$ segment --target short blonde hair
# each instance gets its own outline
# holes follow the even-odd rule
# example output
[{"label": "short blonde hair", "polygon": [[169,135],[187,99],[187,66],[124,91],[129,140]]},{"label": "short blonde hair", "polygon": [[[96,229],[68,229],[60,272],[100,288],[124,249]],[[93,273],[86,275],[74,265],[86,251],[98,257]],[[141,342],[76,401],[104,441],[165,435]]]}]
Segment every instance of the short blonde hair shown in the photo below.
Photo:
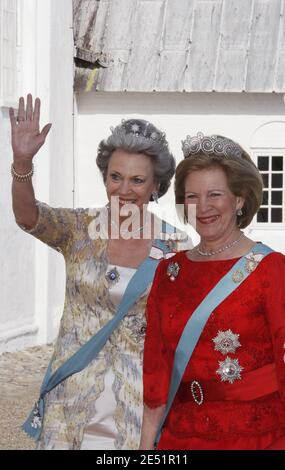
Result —
[{"label": "short blonde hair", "polygon": [[184,159],[177,167],[175,175],[175,194],[176,204],[184,204],[185,198],[185,179],[192,172],[205,169],[220,168],[225,173],[230,191],[237,197],[243,197],[245,201],[242,210],[242,215],[237,217],[237,223],[240,228],[244,228],[248,226],[257,212],[261,204],[262,200],[263,184],[262,177],[258,169],[249,156],[243,149],[242,155],[240,157],[209,155],[202,152],[190,156]]}]

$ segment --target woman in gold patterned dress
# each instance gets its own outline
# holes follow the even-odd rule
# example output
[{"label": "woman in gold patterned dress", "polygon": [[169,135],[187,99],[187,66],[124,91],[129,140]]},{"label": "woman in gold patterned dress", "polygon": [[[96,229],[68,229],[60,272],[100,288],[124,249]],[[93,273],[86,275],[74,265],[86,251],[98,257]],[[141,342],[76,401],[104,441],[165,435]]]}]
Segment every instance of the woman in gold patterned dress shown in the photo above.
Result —
[{"label": "woman in gold patterned dress", "polygon": [[[177,241],[155,243],[164,236],[156,237],[154,220],[145,209],[150,200],[156,200],[166,192],[174,173],[175,163],[164,135],[149,122],[141,120],[124,121],[114,129],[108,138],[100,143],[97,158],[97,164],[102,173],[110,206],[98,210],[53,208],[36,200],[32,184],[33,158],[44,143],[51,126],[47,124],[40,133],[39,127],[40,111],[40,100],[28,95],[26,106],[24,98],[20,98],[17,120],[11,108],[10,113],[14,161],[12,165],[13,185],[13,208],[16,221],[24,230],[63,254],[66,264],[66,290],[64,310],[53,356],[42,388],[41,399],[23,428],[37,439],[39,449],[137,449],[139,444],[143,403],[142,394],[142,358],[145,328],[144,309],[154,273],[154,265],[161,258],[170,256],[177,248]],[[128,307],[124,306],[125,315],[101,345],[96,356],[86,359],[84,345],[93,340],[94,336],[112,322],[123,302],[128,303],[128,294],[122,298],[127,288],[131,289],[129,282],[137,276],[136,285],[141,284],[141,291]],[[60,367],[66,371],[64,377],[59,380],[54,379]],[[141,269],[145,262],[152,263],[152,267]],[[149,269],[153,270],[144,288]],[[77,356],[81,365],[76,369]],[[70,370],[70,358],[74,365]],[[128,218],[130,208],[132,216]]]}]

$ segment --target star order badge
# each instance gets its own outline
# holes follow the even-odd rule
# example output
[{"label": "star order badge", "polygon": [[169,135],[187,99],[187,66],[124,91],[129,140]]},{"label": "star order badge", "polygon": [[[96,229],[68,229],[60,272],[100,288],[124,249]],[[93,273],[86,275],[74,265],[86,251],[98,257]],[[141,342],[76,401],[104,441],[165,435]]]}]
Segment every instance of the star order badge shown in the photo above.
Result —
[{"label": "star order badge", "polygon": [[239,334],[235,334],[230,329],[226,331],[218,331],[218,333],[216,337],[212,339],[215,345],[214,349],[222,353],[222,354],[235,353],[237,348],[239,348],[241,345],[239,341]]},{"label": "star order badge", "polygon": [[232,384],[237,380],[241,380],[241,372],[243,369],[243,367],[239,365],[239,363],[238,359],[232,359],[228,357],[223,361],[219,361],[219,368],[216,372],[220,377],[222,382],[228,382]]}]

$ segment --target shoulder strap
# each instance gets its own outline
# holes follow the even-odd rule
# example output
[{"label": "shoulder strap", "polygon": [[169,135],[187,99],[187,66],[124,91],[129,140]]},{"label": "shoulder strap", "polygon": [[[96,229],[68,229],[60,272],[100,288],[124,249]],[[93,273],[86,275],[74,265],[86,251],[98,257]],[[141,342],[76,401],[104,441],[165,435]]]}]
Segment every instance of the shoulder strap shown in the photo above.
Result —
[{"label": "shoulder strap", "polygon": [[[257,266],[263,258],[273,251],[271,248],[258,242],[247,254],[237,261],[227,274],[219,281],[195,310],[188,321],[184,329],[176,348],[168,398],[165,411],[156,436],[156,443],[158,442],[161,434],[162,427],[169,412],[180,384],[183,375],[198,341],[209,317],[215,308],[225,300],[249,275]],[[262,255],[259,257],[255,255]]]},{"label": "shoulder strap", "polygon": [[[51,363],[48,368],[40,392],[40,398],[23,426],[25,432],[35,439],[39,438],[41,431],[41,425],[44,413],[44,396],[60,383],[72,375],[81,371],[94,359],[95,359],[104,346],[109,337],[124,317],[153,280],[156,268],[160,260],[148,257],[139,267],[130,280],[125,291],[121,301],[113,318],[105,325],[86,343],[51,375]],[[167,245],[158,239],[153,242],[153,245],[161,249],[165,253],[170,251]]]}]

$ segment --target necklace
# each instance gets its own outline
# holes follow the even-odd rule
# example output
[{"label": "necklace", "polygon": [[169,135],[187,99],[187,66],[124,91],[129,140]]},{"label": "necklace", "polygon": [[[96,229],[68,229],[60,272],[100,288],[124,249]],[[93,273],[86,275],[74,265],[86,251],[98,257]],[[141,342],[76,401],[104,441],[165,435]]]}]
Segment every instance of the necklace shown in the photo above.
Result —
[{"label": "necklace", "polygon": [[197,247],[197,250],[200,255],[203,256],[210,256],[221,253],[228,249],[232,247],[239,242],[244,234],[242,231],[238,238],[231,243],[217,250],[205,251],[201,250],[200,245],[200,243]]}]

